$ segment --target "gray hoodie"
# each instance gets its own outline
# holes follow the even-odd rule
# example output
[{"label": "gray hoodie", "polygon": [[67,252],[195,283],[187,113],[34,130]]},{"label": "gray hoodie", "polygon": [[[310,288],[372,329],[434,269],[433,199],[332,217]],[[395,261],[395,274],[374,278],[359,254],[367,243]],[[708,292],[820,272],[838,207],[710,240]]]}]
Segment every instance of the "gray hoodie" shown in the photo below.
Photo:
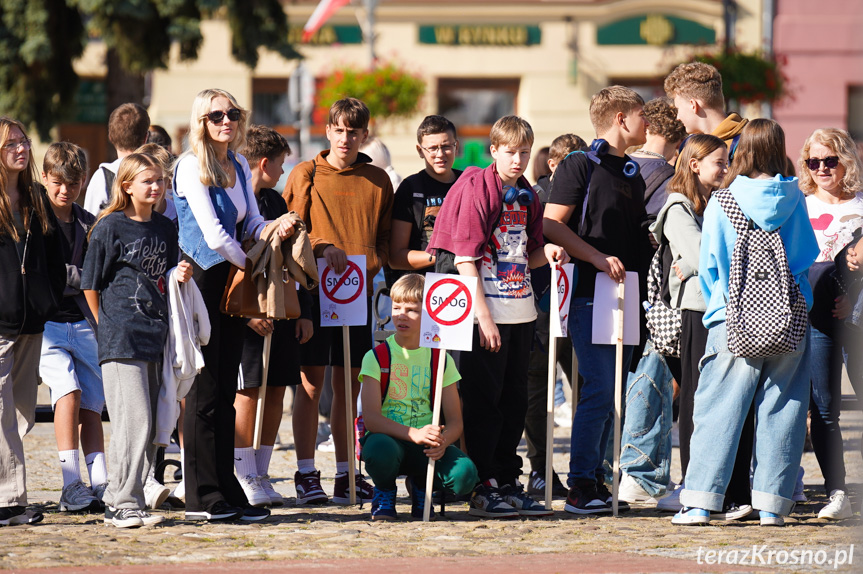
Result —
[{"label": "gray hoodie", "polygon": [[680,270],[685,278],[682,282],[673,271],[668,278],[671,304],[675,306],[681,285],[685,283],[680,309],[704,312],[706,308],[698,278],[698,269],[703,217],[696,215],[693,203],[681,193],[673,193],[668,196],[665,204],[658,214],[657,219],[650,227],[658,243],[664,238],[668,241],[672,254],[674,263]]}]

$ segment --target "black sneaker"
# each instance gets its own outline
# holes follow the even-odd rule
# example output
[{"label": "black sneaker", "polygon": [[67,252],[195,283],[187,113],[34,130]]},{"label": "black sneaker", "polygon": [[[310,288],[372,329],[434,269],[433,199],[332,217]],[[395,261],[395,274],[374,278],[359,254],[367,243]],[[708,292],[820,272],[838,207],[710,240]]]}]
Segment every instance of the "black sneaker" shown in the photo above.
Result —
[{"label": "black sneaker", "polygon": [[142,518],[139,514],[139,510],[135,509],[119,508],[108,506],[105,511],[104,519],[104,523],[112,525],[118,528],[124,528],[139,527],[144,525]]},{"label": "black sneaker", "polygon": [[[545,497],[545,481],[544,472],[536,471],[531,471],[528,482],[527,489],[527,493],[532,496],[536,496]],[[552,495],[555,497],[566,497],[568,493],[568,489],[561,483],[557,473],[552,473]]]},{"label": "black sneaker", "polygon": [[243,516],[244,512],[243,508],[233,506],[229,504],[224,500],[220,500],[211,506],[208,510],[202,511],[185,511],[185,520],[206,521],[221,521],[234,520]]},{"label": "black sneaker", "polygon": [[595,485],[591,484],[586,484],[582,487],[575,485],[569,490],[564,510],[567,512],[580,515],[597,514],[606,514],[611,512],[611,507],[606,503],[605,499],[596,492]]},{"label": "black sneaker", "polygon": [[[605,500],[609,510],[612,511],[613,497],[611,492],[610,492],[605,484],[604,480],[597,479],[596,484],[596,491],[598,496],[604,500]],[[618,501],[618,512],[630,511],[630,507],[629,503],[619,498]]]},{"label": "black sneaker", "polygon": [[546,509],[544,505],[533,500],[530,496],[525,493],[522,485],[516,481],[516,484],[506,484],[501,487],[500,492],[503,499],[506,503],[515,508],[519,515],[526,516],[550,516],[554,514],[553,509]]},{"label": "black sneaker", "polygon": [[242,521],[252,522],[264,520],[270,516],[271,512],[268,508],[248,506],[242,509],[242,513],[238,518]]},{"label": "black sneaker", "polygon": [[4,507],[0,508],[0,526],[16,525],[37,523],[43,520],[44,516],[41,512],[29,509],[23,506],[12,506],[10,507]]},{"label": "black sneaker", "polygon": [[519,516],[518,511],[503,500],[497,488],[493,486],[488,486],[481,484],[477,486],[472,494],[470,502],[469,515],[490,518],[515,518]]}]

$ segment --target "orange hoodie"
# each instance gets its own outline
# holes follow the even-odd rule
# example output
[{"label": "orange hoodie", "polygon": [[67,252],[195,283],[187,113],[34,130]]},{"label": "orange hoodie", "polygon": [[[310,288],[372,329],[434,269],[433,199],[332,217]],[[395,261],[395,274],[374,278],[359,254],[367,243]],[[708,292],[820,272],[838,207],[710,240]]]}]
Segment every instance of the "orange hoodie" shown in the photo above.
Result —
[{"label": "orange hoodie", "polygon": [[345,251],[347,255],[366,255],[369,295],[373,292],[371,279],[388,260],[391,219],[394,193],[390,179],[385,171],[371,165],[371,160],[367,155],[360,153],[355,163],[341,170],[335,168],[325,159],[331,150],[324,150],[312,160],[300,163],[290,173],[283,195],[289,210],[295,211],[306,224],[310,240],[316,257],[322,257],[324,249],[329,245],[333,245]]}]

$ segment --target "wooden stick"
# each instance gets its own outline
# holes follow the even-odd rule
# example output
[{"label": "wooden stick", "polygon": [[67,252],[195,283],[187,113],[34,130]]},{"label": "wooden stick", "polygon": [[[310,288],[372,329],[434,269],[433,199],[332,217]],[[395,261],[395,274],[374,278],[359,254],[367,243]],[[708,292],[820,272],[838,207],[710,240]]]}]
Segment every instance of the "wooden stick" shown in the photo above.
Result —
[{"label": "wooden stick", "polygon": [[[446,362],[446,358],[447,354],[446,349],[440,349],[440,355],[438,361],[437,373],[433,401],[433,412],[432,425],[438,426],[440,422],[440,416],[442,397],[443,378]],[[423,517],[423,522],[429,522],[432,503],[432,497],[435,467],[435,460],[429,458],[428,463],[425,493],[425,503]]]},{"label": "wooden stick", "polygon": [[347,440],[348,460],[348,470],[350,505],[356,505],[356,479],[354,470],[356,453],[355,448],[354,403],[352,388],[352,382],[349,326],[343,326],[343,350],[344,372],[345,398],[346,436]]},{"label": "wooden stick", "polygon": [[[546,433],[546,447],[545,452],[546,456],[545,471],[545,506],[547,510],[552,510],[552,484],[554,444],[554,390],[556,379],[556,365],[557,361],[556,342],[556,337],[551,334],[551,329],[549,326],[548,357],[547,408]],[[555,309],[551,309],[550,323],[555,320],[560,321],[559,316],[554,318]]]},{"label": "wooden stick", "polygon": [[257,400],[255,425],[253,437],[253,448],[258,451],[261,445],[261,441],[263,422],[265,410],[265,405],[270,357],[272,337],[272,333],[268,333],[264,339],[262,358],[263,370],[261,385],[259,389]]},{"label": "wooden stick", "polygon": [[619,506],[619,480],[621,425],[621,400],[623,380],[623,343],[625,283],[618,283],[618,309],[617,314],[615,374],[614,403],[614,431],[612,501],[613,516],[617,517]]}]

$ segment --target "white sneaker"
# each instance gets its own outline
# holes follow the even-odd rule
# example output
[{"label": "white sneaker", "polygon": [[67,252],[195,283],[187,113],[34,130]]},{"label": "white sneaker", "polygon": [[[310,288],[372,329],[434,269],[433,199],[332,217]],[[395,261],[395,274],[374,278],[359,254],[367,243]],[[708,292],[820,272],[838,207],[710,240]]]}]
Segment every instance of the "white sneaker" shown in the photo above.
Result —
[{"label": "white sneaker", "polygon": [[649,494],[632,476],[624,472],[620,481],[618,495],[620,500],[630,503],[653,504],[657,504],[657,499]]},{"label": "white sneaker", "polygon": [[830,497],[830,502],[818,512],[818,519],[837,520],[841,520],[849,518],[853,515],[851,504],[845,492],[837,489],[831,492]]},{"label": "white sneaker", "polygon": [[284,505],[284,497],[275,490],[270,481],[269,475],[264,475],[259,477],[259,483],[262,488],[269,497],[271,506],[275,507]]},{"label": "white sneaker", "polygon": [[558,427],[569,428],[572,426],[573,416],[572,410],[569,402],[565,402],[554,408],[554,422]]},{"label": "white sneaker", "polygon": [[165,502],[171,491],[167,487],[155,480],[152,476],[148,476],[144,485],[144,491],[146,508],[151,509],[157,509]]},{"label": "white sneaker", "polygon": [[270,504],[270,497],[262,487],[259,477],[252,475],[247,475],[243,477],[238,477],[238,480],[247,498],[250,505],[256,507],[264,507]]},{"label": "white sneaker", "polygon": [[322,442],[317,445],[316,449],[321,452],[335,452],[335,448],[333,438],[331,433],[326,440]]},{"label": "white sneaker", "polygon": [[808,499],[804,491],[805,486],[803,480],[804,473],[804,469],[801,465],[799,468],[796,484],[795,482],[795,489],[792,496],[792,500],[795,502],[807,502]]},{"label": "white sneaker", "polygon": [[678,512],[683,508],[680,502],[680,495],[684,488],[684,484],[680,484],[667,496],[659,500],[656,507],[659,510],[671,512]]},{"label": "white sneaker", "polygon": [[172,496],[182,501],[185,501],[185,485],[184,481],[180,481],[175,487],[171,495]]}]

